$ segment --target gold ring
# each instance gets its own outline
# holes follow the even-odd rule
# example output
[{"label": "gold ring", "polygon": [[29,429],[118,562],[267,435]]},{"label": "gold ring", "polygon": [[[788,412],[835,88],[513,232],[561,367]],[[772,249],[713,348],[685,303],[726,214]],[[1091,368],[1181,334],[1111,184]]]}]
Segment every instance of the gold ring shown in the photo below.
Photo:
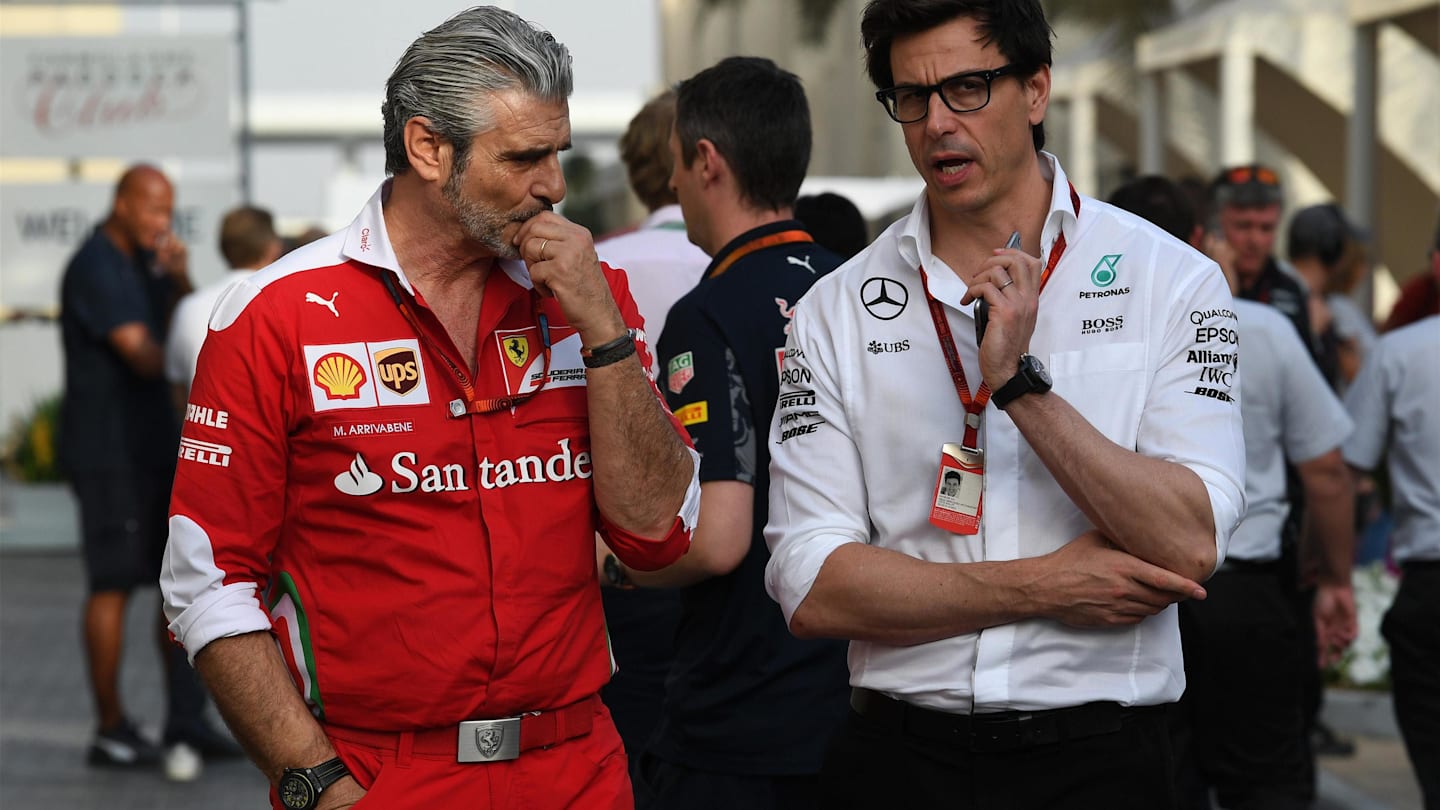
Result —
[{"label": "gold ring", "polygon": [[1012,278],[1006,281],[1005,284],[1001,285],[998,289],[1003,291],[1007,287],[1012,285],[1016,282]]},{"label": "gold ring", "polygon": [[545,261],[545,252],[548,245],[549,239],[543,239],[541,247],[539,253],[539,259],[541,262]]}]

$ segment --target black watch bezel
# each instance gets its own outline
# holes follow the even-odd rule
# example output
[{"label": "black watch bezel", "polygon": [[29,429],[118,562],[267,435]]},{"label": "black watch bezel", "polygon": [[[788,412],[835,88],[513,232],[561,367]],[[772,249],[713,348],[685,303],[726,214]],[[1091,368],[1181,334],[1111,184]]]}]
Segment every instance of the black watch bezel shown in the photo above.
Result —
[{"label": "black watch bezel", "polygon": [[1029,354],[1023,354],[1020,359],[1017,372],[1013,377],[992,394],[992,400],[996,407],[1002,411],[1013,401],[1026,394],[1047,392],[1052,389],[1053,382],[1043,364],[1039,359]]},{"label": "black watch bezel", "polygon": [[[288,768],[283,771],[277,786],[277,794],[281,804],[288,810],[312,810],[318,803],[323,792],[340,779],[350,774],[347,767],[339,757],[337,757],[309,768]],[[298,797],[298,802],[289,795],[293,791],[303,790],[305,795]]]}]

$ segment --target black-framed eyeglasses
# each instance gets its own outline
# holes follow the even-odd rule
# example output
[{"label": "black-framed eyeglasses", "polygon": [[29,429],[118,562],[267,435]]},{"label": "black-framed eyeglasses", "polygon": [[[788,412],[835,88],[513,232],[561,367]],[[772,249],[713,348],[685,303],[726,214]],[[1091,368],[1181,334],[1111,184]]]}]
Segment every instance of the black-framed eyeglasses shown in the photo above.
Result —
[{"label": "black-framed eyeglasses", "polygon": [[930,95],[938,91],[945,106],[955,113],[973,112],[986,106],[990,102],[992,82],[998,77],[1016,74],[1019,70],[1014,64],[1008,64],[994,69],[962,73],[951,76],[934,85],[900,85],[878,91],[875,95],[892,119],[901,124],[913,123],[923,119],[928,115]]}]

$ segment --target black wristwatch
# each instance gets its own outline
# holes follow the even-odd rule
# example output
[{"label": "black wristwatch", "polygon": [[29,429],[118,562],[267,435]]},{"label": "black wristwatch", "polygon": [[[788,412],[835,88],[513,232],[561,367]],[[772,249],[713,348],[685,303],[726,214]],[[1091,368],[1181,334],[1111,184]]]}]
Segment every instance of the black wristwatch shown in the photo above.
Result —
[{"label": "black wristwatch", "polygon": [[289,810],[311,810],[318,804],[321,794],[334,783],[350,773],[342,760],[337,757],[310,768],[289,768],[284,770],[278,785],[278,794],[282,805]]},{"label": "black wristwatch", "polygon": [[623,568],[614,554],[607,554],[604,559],[603,570],[607,583],[612,587],[625,588],[633,587],[633,583],[627,577]]},{"label": "black wristwatch", "polygon": [[1052,389],[1052,380],[1042,363],[1032,355],[1025,354],[1020,357],[1018,373],[998,389],[993,392],[992,401],[998,409],[1003,410],[1012,402],[1021,396],[1032,393],[1045,393]]}]

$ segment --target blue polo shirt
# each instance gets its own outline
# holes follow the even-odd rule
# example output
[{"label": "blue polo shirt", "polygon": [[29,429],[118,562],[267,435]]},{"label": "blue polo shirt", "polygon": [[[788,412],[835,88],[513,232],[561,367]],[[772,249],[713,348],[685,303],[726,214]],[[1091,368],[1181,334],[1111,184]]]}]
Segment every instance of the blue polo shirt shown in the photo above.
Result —
[{"label": "blue polo shirt", "polygon": [[144,379],[134,373],[109,343],[109,333],[116,327],[131,322],[144,322],[159,345],[165,344],[171,281],[149,269],[153,258],[146,253],[129,258],[97,227],[74,255],[65,269],[61,287],[61,327],[65,367],[65,390],[59,425],[59,461],[69,475],[103,473],[165,473],[173,469],[179,437],[178,422],[164,378]]},{"label": "blue polo shirt", "polygon": [[[660,758],[694,768],[728,773],[780,775],[818,773],[826,746],[848,711],[847,643],[839,640],[798,640],[789,631],[781,611],[765,592],[764,571],[770,555],[762,533],[768,519],[769,451],[767,437],[779,392],[780,363],[794,306],[816,280],[842,263],[840,258],[812,241],[798,221],[781,221],[747,231],[718,251],[700,283],[672,307],[658,345],[660,384],[672,410],[687,428],[701,456],[700,481],[741,481],[755,486],[750,549],[736,570],[683,589],[680,622],[661,720],[649,750]],[[805,241],[776,241],[799,232]]]}]

